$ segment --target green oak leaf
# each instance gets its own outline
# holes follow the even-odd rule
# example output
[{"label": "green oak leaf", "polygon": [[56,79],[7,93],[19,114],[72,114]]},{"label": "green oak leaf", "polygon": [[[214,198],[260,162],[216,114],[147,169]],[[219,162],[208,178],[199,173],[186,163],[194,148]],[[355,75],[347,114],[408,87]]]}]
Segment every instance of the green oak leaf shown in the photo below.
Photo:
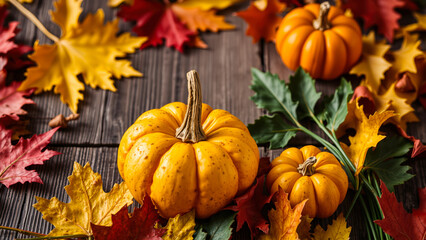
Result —
[{"label": "green oak leaf", "polygon": [[311,79],[313,78],[301,68],[299,67],[293,76],[290,76],[289,88],[291,91],[293,101],[299,102],[298,109],[298,115],[299,119],[303,119],[303,118],[315,115],[314,112],[315,106],[317,102],[321,97],[321,93],[318,93],[315,88],[315,80]]},{"label": "green oak leaf", "polygon": [[343,78],[342,78],[340,86],[335,91],[334,95],[330,96],[325,96],[323,103],[324,108],[318,115],[319,119],[326,121],[326,127],[331,131],[336,131],[340,125],[345,120],[347,113],[347,105],[349,98],[353,92],[351,84]]},{"label": "green oak leaf", "polygon": [[231,224],[233,224],[236,214],[235,212],[231,211],[221,211],[210,217],[206,222],[198,223],[196,228],[197,230],[194,235],[194,239],[199,240],[209,239],[210,240],[217,240],[230,239],[232,232]]},{"label": "green oak leaf", "polygon": [[286,146],[289,140],[296,135],[296,128],[286,123],[282,117],[276,114],[272,116],[263,116],[256,120],[254,124],[249,124],[248,127],[251,135],[258,144],[266,143],[270,142],[270,149],[282,148]]},{"label": "green oak leaf", "polygon": [[413,146],[413,143],[406,139],[400,136],[391,136],[386,138],[379,142],[375,150],[370,149],[368,150],[364,166],[365,169],[369,169],[375,172],[380,179],[384,182],[389,191],[394,192],[394,186],[401,184],[415,176],[407,172],[411,167],[404,165],[400,165],[408,159],[404,155],[408,153]]},{"label": "green oak leaf", "polygon": [[265,73],[257,69],[252,68],[252,75],[253,81],[250,87],[255,93],[250,99],[260,108],[264,108],[271,113],[283,113],[286,117],[288,119],[294,123],[297,121],[297,111],[298,102],[293,101],[289,87],[285,83],[285,82],[279,79],[278,75],[267,72]]}]

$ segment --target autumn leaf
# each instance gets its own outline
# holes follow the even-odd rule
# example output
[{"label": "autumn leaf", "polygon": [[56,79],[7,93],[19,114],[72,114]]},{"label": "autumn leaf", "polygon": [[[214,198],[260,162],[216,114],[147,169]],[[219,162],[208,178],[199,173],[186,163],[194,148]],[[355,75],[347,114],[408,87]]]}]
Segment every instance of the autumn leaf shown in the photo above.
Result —
[{"label": "autumn leaf", "polygon": [[262,209],[264,205],[270,202],[272,198],[272,194],[268,195],[264,193],[264,185],[265,177],[264,175],[257,178],[256,182],[245,194],[234,199],[236,205],[230,206],[224,209],[232,210],[237,212],[237,226],[236,230],[240,231],[245,222],[249,227],[252,238],[258,235],[257,229],[261,230],[264,233],[268,233],[269,229],[269,225],[266,220],[262,215]]},{"label": "autumn leaf", "polygon": [[161,236],[167,231],[164,229],[159,229],[154,227],[161,219],[151,201],[150,196],[145,196],[143,206],[140,208],[135,208],[133,214],[129,215],[127,206],[123,206],[121,210],[112,215],[112,226],[108,227],[95,225],[92,222],[91,227],[93,231],[93,235],[95,239],[112,240],[162,240]]},{"label": "autumn leaf", "polygon": [[60,0],[55,3],[56,11],[51,12],[52,20],[62,28],[62,35],[60,39],[50,35],[55,44],[51,45],[39,45],[37,40],[34,46],[35,52],[29,56],[38,65],[28,69],[26,75],[27,77],[18,90],[36,88],[35,94],[54,89],[54,93],[60,93],[62,102],[68,104],[72,112],[78,112],[78,102],[83,99],[84,84],[78,80],[78,75],[82,75],[85,83],[94,88],[99,87],[106,90],[116,91],[111,76],[117,78],[143,75],[130,66],[130,61],[122,59],[117,61],[116,57],[124,57],[127,53],[131,53],[144,42],[145,38],[132,37],[128,32],[117,37],[118,25],[118,19],[104,24],[104,13],[101,8],[94,14],[90,14],[80,23],[78,19],[82,10],[80,6],[83,0]]},{"label": "autumn leaf", "polygon": [[350,238],[351,227],[347,227],[347,224],[345,218],[344,218],[342,213],[336,218],[338,219],[333,220],[332,224],[327,227],[327,230],[325,230],[319,225],[316,226],[313,236],[314,236],[313,240],[349,240]]},{"label": "autumn leaf", "polygon": [[400,126],[398,129],[398,130],[401,135],[402,136],[407,139],[413,142],[413,149],[411,154],[411,158],[415,158],[415,157],[423,155],[425,152],[426,154],[426,145],[425,145],[418,139],[413,136],[409,136]]},{"label": "autumn leaf", "polygon": [[276,196],[275,209],[271,209],[268,214],[271,226],[268,234],[259,236],[261,240],[291,240],[298,239],[298,235],[296,230],[298,226],[301,221],[301,214],[307,200],[305,200],[298,204],[292,209],[290,203],[288,199],[288,193],[285,193],[280,187]]},{"label": "autumn leaf", "polygon": [[70,235],[79,235],[92,236],[93,232],[91,228],[91,223],[100,226],[112,226],[111,215],[117,213],[122,207],[133,203],[133,198],[125,183],[115,184],[109,193],[105,193],[102,188],[102,180],[99,173],[94,173],[88,162],[83,168],[79,163],[74,162],[74,169],[72,175],[68,177],[70,184],[64,187],[71,200],[68,204],[60,201],[55,197],[49,200],[40,197],[36,197],[38,202],[32,206],[43,214],[43,218],[54,225],[56,227],[47,235],[48,237]]},{"label": "autumn leaf", "polygon": [[382,196],[378,200],[384,216],[383,220],[375,220],[374,222],[378,225],[387,233],[395,239],[401,239],[414,240],[423,239],[426,235],[426,189],[424,188],[418,190],[419,196],[419,209],[413,209],[412,213],[407,213],[402,204],[397,201],[394,193],[390,193],[383,182],[381,182],[380,187],[382,191]]},{"label": "autumn leaf", "polygon": [[178,214],[176,217],[172,218],[169,219],[167,225],[162,229],[166,229],[168,231],[161,237],[165,240],[174,240],[178,239],[183,240],[192,240],[195,232],[195,211],[193,210],[183,215]]},{"label": "autumn leaf", "polygon": [[400,49],[396,51],[392,51],[389,53],[392,57],[392,61],[390,61],[392,65],[393,70],[396,74],[401,73],[408,71],[409,72],[416,73],[417,71],[415,60],[417,56],[423,55],[423,52],[418,49],[421,42],[418,38],[418,35],[410,35],[406,34]]},{"label": "autumn leaf", "polygon": [[346,3],[342,7],[345,9],[350,8],[355,17],[359,17],[363,19],[364,29],[367,29],[376,24],[378,28],[378,32],[382,34],[391,42],[393,41],[394,31],[399,28],[398,19],[402,16],[394,10],[395,8],[399,8],[404,6],[404,2],[399,0],[347,0]]},{"label": "autumn leaf", "polygon": [[298,226],[297,229],[297,233],[300,240],[310,240],[312,239],[310,230],[311,228],[311,223],[313,219],[314,218],[311,218],[307,215],[305,215],[301,217],[301,221]]},{"label": "autumn leaf", "polygon": [[24,115],[28,113],[22,109],[23,106],[29,104],[35,104],[31,99],[25,98],[32,94],[33,90],[27,90],[22,92],[18,92],[17,90],[21,84],[20,82],[13,82],[8,86],[5,85],[5,75],[0,72],[0,119],[5,115],[9,115],[13,120],[19,120],[19,115]]},{"label": "autumn leaf", "polygon": [[230,30],[236,27],[225,22],[225,16],[216,16],[216,10],[202,10],[199,8],[187,8],[183,7],[178,4],[173,4],[171,8],[173,12],[178,18],[187,28],[193,32],[199,31],[204,32],[206,31],[217,32],[220,30]]},{"label": "autumn leaf", "polygon": [[384,73],[391,67],[391,63],[385,60],[384,56],[389,49],[390,49],[390,45],[383,43],[376,43],[374,33],[372,30],[367,36],[363,36],[363,49],[362,56],[360,62],[356,65],[350,70],[350,74],[355,74],[359,76],[364,75],[365,77],[365,86],[369,87],[372,92],[377,92],[381,84],[381,81],[384,77]]},{"label": "autumn leaf", "polygon": [[401,28],[399,32],[396,35],[397,38],[402,37],[406,35],[406,33],[410,33],[420,31],[426,31],[426,14],[418,13],[414,12],[413,14],[415,19],[417,20],[417,22],[412,24],[407,25]]},{"label": "autumn leaf", "polygon": [[35,170],[27,170],[26,167],[33,165],[42,165],[43,162],[60,153],[50,150],[41,151],[45,149],[54,133],[58,130],[58,127],[40,135],[35,135],[29,139],[23,139],[22,137],[16,145],[11,144],[12,131],[5,129],[0,123],[0,182],[9,188],[9,186],[17,183],[34,182],[42,183],[42,181]]},{"label": "autumn leaf", "polygon": [[248,9],[236,13],[236,15],[242,18],[247,22],[248,26],[246,33],[246,35],[253,37],[253,43],[257,42],[262,38],[269,42],[275,40],[276,31],[281,21],[282,17],[277,15],[282,12],[286,5],[282,3],[277,0],[268,0],[266,7],[263,11],[259,9],[253,1]]},{"label": "autumn leaf", "polygon": [[12,131],[12,135],[11,140],[18,140],[22,136],[29,135],[32,133],[27,129],[28,123],[29,125],[29,120],[18,120],[14,119],[9,115],[5,115],[2,117],[0,117],[0,128],[1,128]]},{"label": "autumn leaf", "polygon": [[385,136],[378,134],[379,129],[384,122],[395,115],[392,111],[377,112],[367,118],[363,111],[363,106],[359,106],[358,100],[348,102],[348,113],[352,113],[347,115],[345,121],[342,125],[343,129],[352,128],[356,130],[355,136],[349,136],[350,147],[343,143],[340,144],[348,157],[356,167],[356,171],[355,175],[358,175],[363,168],[364,163],[365,159],[368,149],[372,147],[376,147],[377,143],[381,141]]},{"label": "autumn leaf", "polygon": [[191,8],[198,8],[205,11],[205,10],[216,9],[224,9],[233,5],[237,3],[243,2],[245,0],[213,0],[215,1],[209,0],[187,0],[176,3],[176,4],[182,7]]}]

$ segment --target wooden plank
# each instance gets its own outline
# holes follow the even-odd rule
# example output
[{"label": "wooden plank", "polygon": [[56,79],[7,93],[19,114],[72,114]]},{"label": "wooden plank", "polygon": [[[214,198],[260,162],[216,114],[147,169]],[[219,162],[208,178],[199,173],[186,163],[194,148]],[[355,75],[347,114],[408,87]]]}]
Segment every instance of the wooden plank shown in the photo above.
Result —
[{"label": "wooden plank", "polygon": [[155,48],[149,48],[136,54],[133,64],[144,72],[145,76],[141,79],[120,81],[118,85],[118,94],[107,93],[107,105],[102,138],[102,143],[119,143],[120,138],[124,132],[135,120],[138,116],[149,109],[158,108],[168,103],[176,101],[187,102],[187,94],[186,72],[194,68],[200,73],[203,95],[203,102],[210,104],[214,108],[221,108],[229,111],[241,119],[245,124],[253,122],[261,113],[249,99],[253,92],[248,88],[251,81],[250,70],[252,66],[260,68],[259,47],[252,44],[250,39],[241,33],[247,27],[242,19],[232,16],[227,16],[227,20],[236,26],[238,30],[230,31],[225,31],[218,34],[208,33],[202,35],[203,40],[209,45],[209,49],[205,50],[197,49],[189,49],[183,54],[165,47]]}]

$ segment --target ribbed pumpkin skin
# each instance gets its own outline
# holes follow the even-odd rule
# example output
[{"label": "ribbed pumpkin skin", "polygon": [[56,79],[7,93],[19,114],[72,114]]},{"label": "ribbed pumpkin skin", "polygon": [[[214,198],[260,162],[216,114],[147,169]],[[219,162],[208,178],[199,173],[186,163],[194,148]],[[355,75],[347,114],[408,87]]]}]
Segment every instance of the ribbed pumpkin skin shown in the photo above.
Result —
[{"label": "ribbed pumpkin skin", "polygon": [[[302,213],[304,215],[308,214],[311,217],[316,217],[325,218],[331,216],[336,210],[338,206],[345,198],[348,186],[348,180],[345,172],[340,165],[339,161],[330,153],[326,152],[322,152],[316,147],[309,145],[300,149],[294,148],[289,148],[283,151],[279,157],[275,158],[272,162],[272,168],[267,177],[267,185],[272,193],[278,191],[278,185],[286,192],[289,193],[289,199],[292,207],[306,199],[309,199],[306,204]],[[316,156],[317,162],[313,165],[315,168],[315,173],[310,176],[303,176],[297,169],[298,165],[305,162],[311,156]]]},{"label": "ribbed pumpkin skin", "polygon": [[300,66],[308,72],[314,78],[318,78],[326,80],[334,79],[346,72],[357,62],[362,52],[362,33],[356,21],[349,17],[345,16],[341,9],[331,6],[329,13],[327,18],[331,24],[331,28],[324,30],[316,30],[313,26],[313,21],[318,18],[320,8],[320,4],[309,4],[301,8],[297,8],[293,10],[284,17],[280,25],[276,35],[276,48],[286,66],[292,70],[296,70]]},{"label": "ribbed pumpkin skin", "polygon": [[121,175],[136,200],[142,204],[145,193],[149,194],[162,217],[169,218],[195,208],[197,218],[206,218],[212,215],[228,204],[236,195],[245,191],[253,182],[257,173],[259,161],[259,153],[257,145],[244,124],[237,118],[224,110],[214,109],[203,103],[201,120],[203,129],[207,137],[206,141],[201,141],[197,143],[184,143],[179,139],[175,138],[176,129],[182,124],[187,107],[185,103],[175,102],[164,106],[160,109],[150,110],[142,114],[123,136],[118,151],[118,168]]}]

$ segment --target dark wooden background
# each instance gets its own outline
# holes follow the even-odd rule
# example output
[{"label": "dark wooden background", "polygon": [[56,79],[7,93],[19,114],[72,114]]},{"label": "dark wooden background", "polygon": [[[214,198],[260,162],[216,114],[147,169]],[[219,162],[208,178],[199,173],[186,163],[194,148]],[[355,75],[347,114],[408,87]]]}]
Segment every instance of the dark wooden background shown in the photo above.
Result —
[{"label": "dark wooden background", "polygon": [[[228,13],[227,21],[235,25],[237,29],[218,33],[204,33],[200,35],[210,47],[206,50],[187,48],[184,54],[166,47],[149,48],[129,56],[133,66],[144,74],[144,77],[116,80],[117,93],[87,87],[84,93],[84,101],[79,104],[80,120],[70,124],[69,128],[59,130],[53,137],[49,148],[64,153],[45,162],[43,166],[35,166],[45,184],[16,184],[8,189],[0,184],[0,225],[24,229],[46,234],[54,227],[42,219],[42,215],[31,206],[36,202],[35,196],[47,198],[57,197],[60,201],[69,202],[68,198],[63,187],[68,184],[67,176],[71,174],[74,160],[84,165],[88,161],[94,170],[102,175],[104,190],[109,191],[114,183],[122,182],[117,169],[116,162],[117,149],[122,135],[140,114],[152,108],[158,108],[170,102],[177,101],[186,102],[187,92],[185,75],[188,70],[195,69],[199,72],[203,89],[203,100],[214,108],[225,109],[238,117],[247,125],[263,114],[249,98],[253,93],[249,88],[251,81],[250,69],[253,67],[279,74],[282,79],[287,79],[291,72],[284,66],[275,50],[274,43],[263,43],[253,44],[251,38],[245,35],[247,24],[240,18]],[[60,113],[66,115],[71,112],[66,105],[62,104],[58,96],[49,91],[33,97],[36,105],[26,107],[29,113],[30,129],[33,133],[39,134],[49,130],[48,123],[50,119]],[[418,195],[416,189],[426,185],[426,165],[424,159],[419,158],[407,161],[416,176],[405,184],[396,188],[398,200],[403,201],[406,209],[418,208]],[[42,43],[51,43],[33,24],[11,6],[10,20],[16,20],[20,22],[21,33],[17,36],[18,41],[30,45],[37,39]],[[34,13],[51,32],[59,36],[61,30],[50,19],[48,11],[53,8],[51,0],[34,0],[33,4],[24,4],[30,11]],[[413,105],[421,122],[409,124],[408,132],[426,142],[426,112],[417,102]],[[356,207],[349,221],[352,228],[351,239],[366,239],[365,224],[362,220],[361,209]],[[81,18],[99,8],[104,8],[106,20],[114,20],[117,9],[108,8],[105,1],[85,0],[83,4],[83,13]],[[323,82],[317,81],[317,90],[329,95],[334,91],[338,82]],[[300,146],[308,144],[318,144],[301,133],[290,142],[290,146]],[[26,237],[20,234],[0,230],[0,239],[10,239]],[[281,152],[260,148],[263,155],[275,157]],[[354,195],[350,191],[348,197],[338,210],[347,209],[350,203],[350,197]],[[131,24],[120,21],[120,31],[130,31]],[[249,239],[244,232],[236,234],[237,239]],[[331,222],[331,218],[320,222],[324,224]],[[426,40],[424,34],[421,39]]]}]

